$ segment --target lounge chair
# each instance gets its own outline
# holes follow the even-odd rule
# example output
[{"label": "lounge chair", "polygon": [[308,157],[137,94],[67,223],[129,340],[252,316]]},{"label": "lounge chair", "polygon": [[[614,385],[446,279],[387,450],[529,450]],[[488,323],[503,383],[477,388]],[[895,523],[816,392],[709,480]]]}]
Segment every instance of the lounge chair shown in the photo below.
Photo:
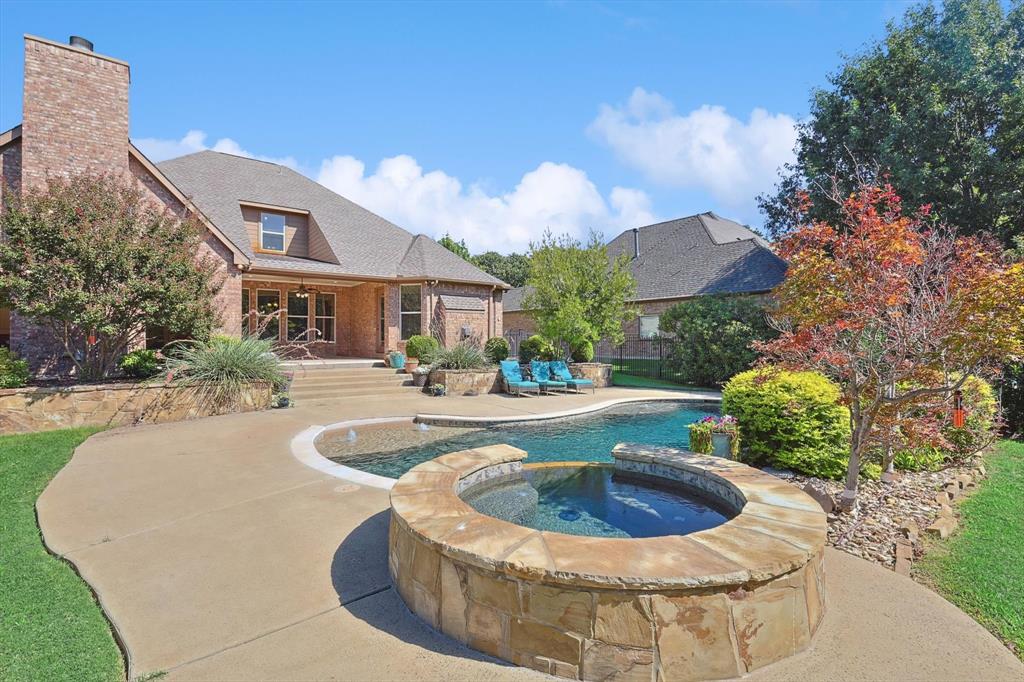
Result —
[{"label": "lounge chair", "polygon": [[541,390],[546,393],[554,389],[565,391],[567,388],[567,383],[563,381],[558,381],[551,376],[550,367],[550,363],[546,361],[531,360],[531,371],[533,380],[539,383]]},{"label": "lounge chair", "polygon": [[575,389],[579,394],[581,388],[590,387],[595,393],[595,387],[594,382],[590,379],[573,377],[564,361],[552,361],[550,364],[550,369],[553,376],[557,379],[565,382],[569,387]]},{"label": "lounge chair", "polygon": [[540,389],[540,384],[536,382],[524,380],[518,362],[514,360],[504,360],[500,362],[501,371],[506,385],[506,392],[511,394],[520,395],[524,392],[533,392],[539,395]]}]

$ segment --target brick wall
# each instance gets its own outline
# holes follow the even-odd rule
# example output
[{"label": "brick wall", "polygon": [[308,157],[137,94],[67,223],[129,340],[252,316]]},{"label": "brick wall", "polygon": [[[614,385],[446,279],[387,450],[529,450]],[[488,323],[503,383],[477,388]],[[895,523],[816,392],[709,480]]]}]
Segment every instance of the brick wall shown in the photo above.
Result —
[{"label": "brick wall", "polygon": [[129,143],[128,105],[129,67],[125,63],[82,50],[26,36],[23,113],[23,169],[22,182],[25,187],[44,186],[47,175],[66,175],[88,169],[122,174],[127,171]]},{"label": "brick wall", "polygon": [[20,138],[11,142],[0,151],[0,200],[2,200],[5,192],[10,191],[19,192],[21,185],[22,163],[22,144]]},{"label": "brick wall", "polygon": [[[471,336],[482,342],[493,336],[501,336],[503,326],[503,316],[501,296],[502,292],[489,286],[444,282],[424,287],[424,300],[422,309],[428,313],[424,315],[425,322],[429,320],[428,330],[422,333],[430,333],[439,338],[446,347],[454,345],[463,340],[462,327],[467,325],[471,331]],[[440,302],[440,295],[453,295],[471,297],[480,301],[485,309],[481,311],[446,310]]]}]

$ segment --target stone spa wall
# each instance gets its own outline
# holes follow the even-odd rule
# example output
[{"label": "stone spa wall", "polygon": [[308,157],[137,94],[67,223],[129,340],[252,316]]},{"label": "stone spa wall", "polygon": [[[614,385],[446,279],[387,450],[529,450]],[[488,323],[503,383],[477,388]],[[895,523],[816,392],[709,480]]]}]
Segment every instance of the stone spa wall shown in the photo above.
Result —
[{"label": "stone spa wall", "polygon": [[460,499],[458,493],[484,480],[518,471],[527,453],[510,446],[500,445],[448,454],[413,468],[393,487],[388,567],[402,599],[423,621],[470,647],[514,663],[570,679],[689,680],[729,678],[749,672],[808,647],[825,610],[823,562],[826,518],[814,501],[794,487],[740,463],[664,448],[620,444],[614,453],[617,467],[637,475],[667,477],[716,496],[739,513],[721,526],[689,535],[633,539],[583,537],[530,529],[479,514]]}]

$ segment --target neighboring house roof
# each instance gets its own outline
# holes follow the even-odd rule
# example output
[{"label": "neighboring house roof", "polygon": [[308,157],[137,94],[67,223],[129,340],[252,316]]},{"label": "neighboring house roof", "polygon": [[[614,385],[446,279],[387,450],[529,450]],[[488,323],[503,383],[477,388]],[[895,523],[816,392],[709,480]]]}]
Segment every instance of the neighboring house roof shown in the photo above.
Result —
[{"label": "neighboring house roof", "polygon": [[441,294],[439,298],[442,304],[447,310],[476,311],[485,311],[485,306],[484,301],[477,297]]},{"label": "neighboring house roof", "polygon": [[[203,151],[159,163],[158,167],[252,260],[254,267],[380,278],[418,278],[477,283],[506,287],[504,283],[467,262],[424,235],[414,235],[293,170],[277,164],[211,151]],[[338,263],[254,253],[241,213],[241,203],[254,203],[285,207],[308,211],[336,257]]]},{"label": "neighboring house roof", "polygon": [[[767,242],[743,225],[709,212],[638,228],[639,254],[634,256],[634,229],[625,230],[608,244],[609,257],[614,258],[624,254],[630,257],[629,267],[637,282],[635,301],[683,298],[709,294],[732,294],[764,292],[773,289],[783,280],[787,266],[785,261],[772,252]],[[503,311],[510,312],[522,310],[523,299],[530,293],[527,286],[507,291],[503,298]]]}]

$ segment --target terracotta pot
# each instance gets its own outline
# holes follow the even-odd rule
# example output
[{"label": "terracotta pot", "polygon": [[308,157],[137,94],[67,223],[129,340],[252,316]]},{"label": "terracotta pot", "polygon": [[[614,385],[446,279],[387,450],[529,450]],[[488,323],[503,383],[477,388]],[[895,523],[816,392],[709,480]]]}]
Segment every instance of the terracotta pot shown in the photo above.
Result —
[{"label": "terracotta pot", "polygon": [[419,367],[419,362],[418,358],[407,357],[405,363],[405,372],[412,374],[414,370]]}]

